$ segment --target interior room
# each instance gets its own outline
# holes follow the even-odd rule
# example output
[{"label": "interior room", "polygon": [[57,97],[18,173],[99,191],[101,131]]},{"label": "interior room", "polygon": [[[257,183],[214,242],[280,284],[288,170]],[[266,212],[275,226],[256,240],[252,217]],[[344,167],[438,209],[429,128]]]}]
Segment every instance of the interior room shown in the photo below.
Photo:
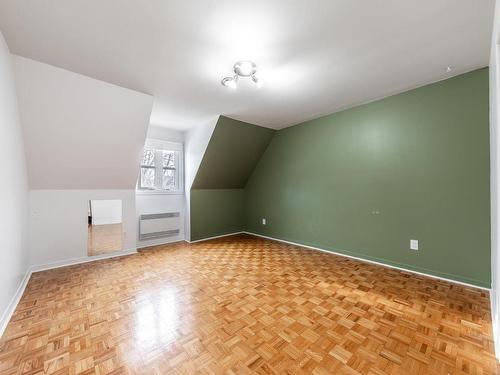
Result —
[{"label": "interior room", "polygon": [[500,130],[500,4],[494,0],[372,0],[273,0],[269,1],[121,0],[1,0],[0,5],[0,169],[5,180],[0,189],[0,375],[19,374],[141,374],[487,375],[500,374]]},{"label": "interior room", "polygon": [[122,220],[122,204],[121,200],[88,200],[88,234],[87,247],[89,256],[111,253],[122,250],[122,235],[123,231]]}]

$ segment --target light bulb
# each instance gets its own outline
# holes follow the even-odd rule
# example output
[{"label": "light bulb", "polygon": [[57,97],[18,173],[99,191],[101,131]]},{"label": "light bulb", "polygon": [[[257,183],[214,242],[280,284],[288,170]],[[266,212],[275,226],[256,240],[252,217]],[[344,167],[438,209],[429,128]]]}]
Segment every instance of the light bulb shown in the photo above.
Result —
[{"label": "light bulb", "polygon": [[254,62],[250,61],[238,61],[234,66],[234,72],[238,75],[247,77],[250,76],[256,72],[256,66]]},{"label": "light bulb", "polygon": [[257,77],[254,73],[251,77],[253,81],[256,85],[258,88],[262,87],[264,82],[263,81],[262,79],[258,77]]},{"label": "light bulb", "polygon": [[237,86],[236,85],[236,80],[232,77],[226,77],[222,80],[221,84],[225,86],[234,90]]}]

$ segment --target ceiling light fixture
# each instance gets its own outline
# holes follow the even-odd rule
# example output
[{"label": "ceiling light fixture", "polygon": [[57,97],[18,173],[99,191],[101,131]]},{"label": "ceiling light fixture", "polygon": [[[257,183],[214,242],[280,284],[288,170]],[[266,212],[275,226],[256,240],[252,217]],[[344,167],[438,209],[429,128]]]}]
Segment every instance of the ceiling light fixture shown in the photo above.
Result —
[{"label": "ceiling light fixture", "polygon": [[225,86],[234,90],[237,86],[236,87],[237,78],[239,78],[235,75],[234,77],[226,77],[222,80],[221,84]]},{"label": "ceiling light fixture", "polygon": [[257,77],[256,72],[257,74],[257,68],[255,63],[251,61],[238,61],[233,65],[234,76],[228,77],[224,77],[221,82],[223,85],[232,89],[236,89],[239,77],[251,77],[251,80],[255,83],[257,87],[262,87],[263,81]]}]

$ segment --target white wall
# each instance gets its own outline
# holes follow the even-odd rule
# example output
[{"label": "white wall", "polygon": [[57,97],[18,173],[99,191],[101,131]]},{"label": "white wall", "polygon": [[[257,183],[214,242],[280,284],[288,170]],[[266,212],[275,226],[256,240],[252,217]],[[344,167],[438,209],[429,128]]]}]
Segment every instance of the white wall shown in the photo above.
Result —
[{"label": "white wall", "polygon": [[94,225],[117,224],[122,222],[122,200],[91,200],[92,220],[92,224]]},{"label": "white wall", "polygon": [[28,214],[28,193],[27,174],[22,134],[20,125],[11,56],[2,34],[0,32],[0,168],[2,179],[0,186],[0,226],[1,230],[0,247],[0,336],[6,323],[6,318],[10,317],[9,310],[14,306],[10,303],[14,297],[28,266],[27,236]]},{"label": "white wall", "polygon": [[122,201],[123,218],[123,251],[136,250],[137,227],[135,205],[135,190],[30,190],[29,195],[30,211],[30,263],[34,266],[39,266],[62,263],[78,259],[87,258],[87,217],[89,200],[113,199]]},{"label": "white wall", "polygon": [[139,163],[149,121],[153,100],[152,96],[130,90],[23,57],[15,56],[14,63],[21,119],[26,147],[30,189],[134,189],[136,183]]},{"label": "white wall", "polygon": [[147,138],[154,139],[158,139],[172,142],[183,143],[184,141],[184,136],[183,132],[163,127],[152,125],[150,125],[147,132]]},{"label": "white wall", "polygon": [[139,165],[152,107],[153,97],[19,56],[14,56],[14,72],[19,103],[19,110],[25,144],[28,174],[30,211],[29,218],[29,262],[32,267],[87,259],[87,228],[88,200],[119,199],[123,201],[123,225],[124,233],[123,252],[136,250],[137,225],[135,206],[135,186],[139,169]]},{"label": "white wall", "polygon": [[[174,193],[137,192],[136,199],[137,223],[141,214],[149,214],[171,212],[179,212],[181,224],[179,235],[151,240],[141,241],[137,238],[137,247],[144,247],[185,240],[184,225],[185,205],[184,192],[180,194]],[[172,143],[171,148],[183,151],[183,132],[172,130],[164,127],[150,126],[147,133],[148,140],[146,142],[153,147],[170,147],[166,144]],[[152,139],[160,141],[161,142],[149,141]]]},{"label": "white wall", "polygon": [[184,194],[137,194],[136,197],[137,223],[141,214],[149,214],[171,212],[179,212],[180,214],[181,224],[179,236],[166,237],[152,240],[142,241],[137,240],[137,247],[144,247],[179,241],[184,240],[184,201]]},{"label": "white wall", "polygon": [[491,261],[492,283],[491,296],[492,316],[493,332],[495,340],[495,349],[497,358],[500,358],[500,248],[500,183],[500,163],[499,159],[500,141],[500,48],[499,44],[500,40],[500,2],[496,1],[495,17],[490,60],[490,143],[490,172],[491,217]]},{"label": "white wall", "polygon": [[203,124],[184,133],[185,175],[185,236],[186,240],[190,240],[190,191],[204,154],[214,130],[218,120],[218,116],[207,123]]}]

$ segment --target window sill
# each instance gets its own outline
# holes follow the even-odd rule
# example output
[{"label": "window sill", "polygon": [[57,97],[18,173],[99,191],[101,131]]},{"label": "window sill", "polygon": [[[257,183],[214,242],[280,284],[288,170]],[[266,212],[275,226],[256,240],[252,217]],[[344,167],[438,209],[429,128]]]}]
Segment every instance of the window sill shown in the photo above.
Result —
[{"label": "window sill", "polygon": [[156,191],[140,190],[136,190],[136,195],[184,195],[184,191]]}]

